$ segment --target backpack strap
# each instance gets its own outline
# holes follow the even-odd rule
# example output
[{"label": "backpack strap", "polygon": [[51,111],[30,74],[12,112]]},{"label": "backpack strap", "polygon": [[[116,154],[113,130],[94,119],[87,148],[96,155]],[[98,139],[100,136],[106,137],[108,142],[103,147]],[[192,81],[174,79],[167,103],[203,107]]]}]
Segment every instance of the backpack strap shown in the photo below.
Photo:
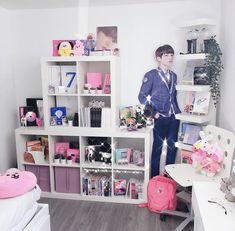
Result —
[{"label": "backpack strap", "polygon": [[146,203],[142,202],[144,203],[139,203],[138,206],[138,208],[144,208],[148,207],[148,203]]}]

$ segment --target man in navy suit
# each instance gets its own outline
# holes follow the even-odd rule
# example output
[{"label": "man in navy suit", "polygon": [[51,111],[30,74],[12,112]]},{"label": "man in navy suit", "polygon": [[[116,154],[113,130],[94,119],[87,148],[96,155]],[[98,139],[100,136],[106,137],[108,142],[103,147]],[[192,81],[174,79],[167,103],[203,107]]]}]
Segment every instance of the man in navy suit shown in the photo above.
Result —
[{"label": "man in navy suit", "polygon": [[151,171],[151,177],[159,175],[160,159],[162,151],[163,142],[166,138],[167,144],[167,150],[166,165],[175,163],[176,154],[177,150],[175,146],[175,142],[177,141],[179,125],[179,120],[175,119],[175,114],[180,113],[180,110],[177,102],[176,93],[176,89],[177,75],[172,71],[170,69],[172,65],[174,56],[174,52],[173,48],[169,45],[164,45],[155,50],[155,56],[158,63],[158,67],[148,72],[144,75],[143,82],[139,94],[139,100],[141,104],[150,105],[152,110],[152,115],[154,118],[154,125],[153,134],[154,138],[152,150]]}]

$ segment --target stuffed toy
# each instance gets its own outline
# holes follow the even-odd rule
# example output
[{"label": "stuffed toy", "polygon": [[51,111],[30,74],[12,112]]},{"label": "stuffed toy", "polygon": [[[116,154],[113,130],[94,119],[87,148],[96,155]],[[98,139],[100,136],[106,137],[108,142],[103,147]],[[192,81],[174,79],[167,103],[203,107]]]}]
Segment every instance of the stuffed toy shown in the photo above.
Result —
[{"label": "stuffed toy", "polygon": [[58,55],[61,56],[71,56],[73,53],[73,44],[71,42],[67,41],[62,41],[64,42],[59,43],[57,47],[58,51]]},{"label": "stuffed toy", "polygon": [[200,133],[200,137],[201,139],[194,144],[192,149],[193,151],[192,157],[193,163],[192,165],[196,170],[198,172],[209,177],[212,177],[221,171],[221,166],[223,159],[223,153],[221,149],[218,145],[217,143],[213,144],[211,143],[212,137],[213,136],[206,136],[204,132],[202,130]]},{"label": "stuffed toy", "polygon": [[37,181],[36,177],[33,173],[26,171],[21,171],[17,169],[10,169],[5,172],[5,174],[0,176],[0,199],[10,198],[18,196],[23,194],[33,189],[36,185]]},{"label": "stuffed toy", "polygon": [[77,39],[73,48],[73,55],[76,56],[82,56],[84,53],[84,46],[82,41],[78,40]]}]

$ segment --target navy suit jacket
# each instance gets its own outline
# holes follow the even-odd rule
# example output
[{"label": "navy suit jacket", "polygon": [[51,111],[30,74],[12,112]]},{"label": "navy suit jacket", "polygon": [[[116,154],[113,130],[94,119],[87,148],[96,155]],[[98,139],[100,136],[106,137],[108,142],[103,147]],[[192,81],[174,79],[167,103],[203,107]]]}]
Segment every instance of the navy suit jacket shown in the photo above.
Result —
[{"label": "navy suit jacket", "polygon": [[175,88],[177,80],[177,75],[172,71],[170,71],[170,82],[168,85],[164,72],[159,68],[151,70],[144,75],[143,82],[138,97],[141,104],[146,104],[144,105],[150,104],[147,100],[147,96],[150,96],[150,103],[153,106],[154,112],[155,113],[160,113],[160,115],[168,117],[173,113],[173,114],[177,114],[181,112],[178,105],[176,95],[176,88]]}]

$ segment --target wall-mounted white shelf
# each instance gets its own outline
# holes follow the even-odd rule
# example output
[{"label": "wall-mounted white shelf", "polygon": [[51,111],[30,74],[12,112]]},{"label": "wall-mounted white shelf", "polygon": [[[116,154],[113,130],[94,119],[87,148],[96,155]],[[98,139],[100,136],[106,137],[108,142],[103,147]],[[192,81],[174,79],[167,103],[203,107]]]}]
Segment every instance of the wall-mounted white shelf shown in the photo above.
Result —
[{"label": "wall-mounted white shelf", "polygon": [[189,85],[177,84],[176,86],[176,90],[183,91],[188,91],[201,92],[208,91],[206,92],[210,91],[210,86],[208,85]]},{"label": "wall-mounted white shelf", "polygon": [[212,118],[208,115],[195,115],[180,113],[181,114],[176,114],[176,119],[177,119],[188,122],[197,123],[205,123],[210,121],[211,119]]},{"label": "wall-mounted white shelf", "polygon": [[192,28],[197,27],[210,26],[214,26],[216,25],[216,21],[214,19],[208,18],[198,18],[200,19],[188,20],[178,24],[178,27],[183,28]]},{"label": "wall-mounted white shelf", "polygon": [[187,60],[201,60],[205,59],[206,56],[205,53],[197,53],[195,54],[181,54],[177,55],[176,59]]},{"label": "wall-mounted white shelf", "polygon": [[189,151],[192,151],[192,145],[184,144],[183,142],[179,141],[175,143],[175,145],[177,148]]}]

